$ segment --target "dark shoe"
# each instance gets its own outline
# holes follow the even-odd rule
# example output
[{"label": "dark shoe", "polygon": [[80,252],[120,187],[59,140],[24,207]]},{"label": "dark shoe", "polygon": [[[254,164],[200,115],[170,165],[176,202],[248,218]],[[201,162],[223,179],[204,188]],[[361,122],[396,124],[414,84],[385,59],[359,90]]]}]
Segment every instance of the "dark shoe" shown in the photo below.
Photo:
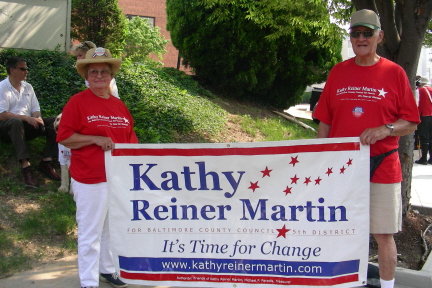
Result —
[{"label": "dark shoe", "polygon": [[366,287],[381,287],[380,280],[379,269],[377,266],[370,263],[368,263],[367,274],[367,283]]},{"label": "dark shoe", "polygon": [[420,158],[420,159],[415,161],[415,163],[423,165],[427,165],[428,163],[428,161],[424,159]]},{"label": "dark shoe", "polygon": [[99,279],[100,277],[100,281],[107,283],[114,287],[127,287],[128,285],[119,279],[119,277],[117,273],[107,274],[102,274],[101,272]]},{"label": "dark shoe", "polygon": [[430,158],[427,162],[427,163],[432,164],[432,158]]},{"label": "dark shoe", "polygon": [[61,176],[55,172],[54,168],[53,167],[52,161],[40,161],[39,166],[40,170],[50,178],[54,180],[61,181]]},{"label": "dark shoe", "polygon": [[22,169],[22,173],[24,177],[24,180],[27,186],[34,188],[36,188],[38,185],[38,183],[34,176],[33,172],[30,165],[27,167]]}]

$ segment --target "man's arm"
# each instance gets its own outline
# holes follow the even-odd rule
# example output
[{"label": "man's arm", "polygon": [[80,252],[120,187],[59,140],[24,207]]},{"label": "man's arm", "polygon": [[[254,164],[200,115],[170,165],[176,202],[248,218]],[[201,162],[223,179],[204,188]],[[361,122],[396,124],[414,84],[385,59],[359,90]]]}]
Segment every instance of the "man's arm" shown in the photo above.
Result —
[{"label": "man's arm", "polygon": [[370,128],[366,128],[360,136],[360,141],[363,145],[367,145],[374,144],[378,141],[383,139],[388,136],[404,136],[414,132],[416,129],[417,125],[416,123],[407,121],[403,119],[399,119],[393,123],[394,128],[393,133],[389,128],[384,125],[378,127]]},{"label": "man's arm", "polygon": [[38,128],[39,124],[45,125],[41,117],[40,116],[40,112],[34,112],[32,116],[22,115],[15,114],[8,112],[5,111],[5,112],[0,113],[0,121],[8,120],[9,119],[13,118],[17,118],[23,121],[25,121],[31,125],[36,128]]},{"label": "man's arm", "polygon": [[321,121],[319,124],[318,131],[317,139],[318,138],[328,138],[329,133],[332,125],[326,124]]}]

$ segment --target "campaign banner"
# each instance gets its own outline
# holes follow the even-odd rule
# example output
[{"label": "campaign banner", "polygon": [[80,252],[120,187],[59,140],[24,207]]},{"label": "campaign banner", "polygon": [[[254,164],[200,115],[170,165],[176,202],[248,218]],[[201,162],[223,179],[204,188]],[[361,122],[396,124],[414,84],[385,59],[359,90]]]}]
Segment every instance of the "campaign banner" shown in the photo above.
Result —
[{"label": "campaign banner", "polygon": [[128,283],[141,285],[195,287],[269,287],[269,285],[329,287],[352,287],[366,284],[369,237],[369,146],[360,145],[359,138],[329,138],[304,140],[250,143],[198,144],[116,144],[116,149],[105,153],[105,162],[110,193],[109,213],[111,245],[119,275]]}]

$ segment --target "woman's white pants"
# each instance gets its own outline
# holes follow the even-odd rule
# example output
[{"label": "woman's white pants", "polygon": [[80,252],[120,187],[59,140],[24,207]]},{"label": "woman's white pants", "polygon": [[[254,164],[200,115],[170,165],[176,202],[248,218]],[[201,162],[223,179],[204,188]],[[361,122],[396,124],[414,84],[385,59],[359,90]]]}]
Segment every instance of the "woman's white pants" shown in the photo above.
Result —
[{"label": "woman's white pants", "polygon": [[74,193],[74,199],[76,203],[76,218],[78,226],[78,268],[81,286],[83,287],[90,286],[99,286],[99,273],[110,274],[115,272],[115,268],[110,247],[108,212],[108,190],[106,182],[94,184],[84,184],[72,179],[71,183]]}]

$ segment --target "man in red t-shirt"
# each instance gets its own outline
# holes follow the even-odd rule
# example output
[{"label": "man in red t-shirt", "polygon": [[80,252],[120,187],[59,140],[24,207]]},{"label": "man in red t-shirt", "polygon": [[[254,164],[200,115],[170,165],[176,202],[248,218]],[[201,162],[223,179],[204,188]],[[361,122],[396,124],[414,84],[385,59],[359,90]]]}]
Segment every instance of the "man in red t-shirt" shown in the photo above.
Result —
[{"label": "man in red t-shirt", "polygon": [[402,215],[401,188],[402,174],[397,150],[399,137],[408,134],[413,133],[419,120],[418,112],[413,94],[405,72],[400,66],[376,54],[377,45],[383,40],[384,32],[380,30],[380,24],[377,14],[370,10],[361,10],[354,13],[351,18],[350,39],[354,51],[355,57],[338,64],[331,71],[314,113],[314,118],[320,120],[318,138],[337,137],[350,137],[359,136],[362,145],[370,145],[371,156],[386,155],[371,178],[370,189],[370,230],[378,244],[378,255],[381,288],[393,288],[395,271],[397,260],[397,250],[393,235],[402,229]]},{"label": "man in red t-shirt", "polygon": [[[429,82],[426,77],[421,77],[419,81],[419,89],[418,87],[419,99],[418,108],[421,120],[421,122],[418,126],[418,132],[420,139],[421,154],[421,158],[414,163],[425,165],[432,164],[432,88],[428,86]],[[427,158],[428,152],[430,157],[429,160]]]}]

